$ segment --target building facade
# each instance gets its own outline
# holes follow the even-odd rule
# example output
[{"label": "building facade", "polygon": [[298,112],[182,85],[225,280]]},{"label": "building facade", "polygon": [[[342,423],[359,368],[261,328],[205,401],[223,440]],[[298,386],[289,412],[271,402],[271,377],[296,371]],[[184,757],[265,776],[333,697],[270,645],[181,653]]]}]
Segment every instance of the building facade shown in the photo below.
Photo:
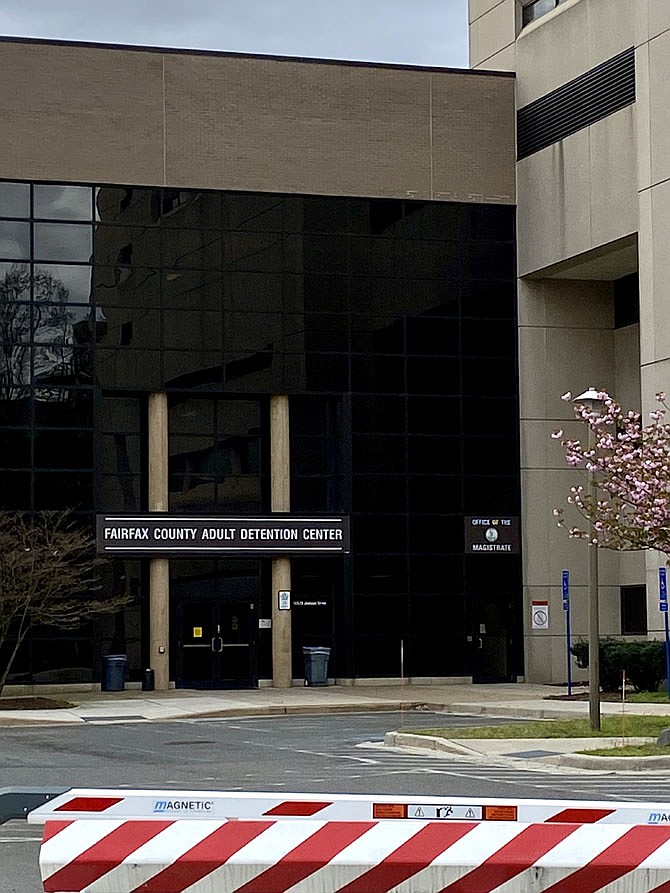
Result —
[{"label": "building facade", "polygon": [[330,677],[345,683],[374,678],[509,680],[524,675],[521,552],[514,546],[471,545],[473,520],[488,530],[520,516],[513,79],[508,73],[427,69],[4,39],[0,44],[4,80],[0,93],[6,126],[0,136],[0,342],[0,501],[6,510],[68,509],[92,529],[95,516],[246,519],[347,517],[351,530],[351,550],[335,555],[256,550],[185,555],[120,552],[100,572],[103,591],[129,595],[130,607],[74,633],[35,628],[14,667],[14,684],[97,683],[103,654],[127,653],[132,681],[152,667],[158,687],[287,685],[303,677],[303,646],[331,647]]},{"label": "building facade", "polygon": [[[470,0],[471,61],[475,68],[515,71],[516,76],[521,465],[527,677],[541,682],[565,679],[565,649],[561,605],[561,569],[571,569],[578,634],[586,634],[587,551],[554,527],[551,507],[562,505],[575,476],[565,465],[559,448],[548,433],[559,426],[574,434],[569,409],[559,398],[568,390],[577,395],[591,386],[608,391],[626,408],[649,411],[657,407],[653,394],[668,390],[668,306],[666,281],[668,216],[668,45],[670,41],[670,8],[657,0]],[[664,563],[659,554],[621,553],[600,553],[600,633],[639,637],[662,634],[663,620],[658,608],[658,566]],[[530,606],[534,598],[549,601],[551,629],[539,631],[530,628]]]}]

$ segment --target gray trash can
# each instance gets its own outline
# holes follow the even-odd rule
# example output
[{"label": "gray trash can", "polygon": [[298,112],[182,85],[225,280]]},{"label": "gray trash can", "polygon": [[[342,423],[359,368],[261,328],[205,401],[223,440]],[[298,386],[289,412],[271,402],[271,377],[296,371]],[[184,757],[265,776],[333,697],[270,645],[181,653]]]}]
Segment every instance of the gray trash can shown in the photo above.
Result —
[{"label": "gray trash can", "polygon": [[305,686],[311,686],[326,685],[328,677],[328,660],[332,649],[325,647],[303,647],[303,652],[305,664]]},{"label": "gray trash can", "polygon": [[125,686],[127,663],[127,655],[106,655],[103,659],[103,677],[101,687],[102,691],[123,691]]}]

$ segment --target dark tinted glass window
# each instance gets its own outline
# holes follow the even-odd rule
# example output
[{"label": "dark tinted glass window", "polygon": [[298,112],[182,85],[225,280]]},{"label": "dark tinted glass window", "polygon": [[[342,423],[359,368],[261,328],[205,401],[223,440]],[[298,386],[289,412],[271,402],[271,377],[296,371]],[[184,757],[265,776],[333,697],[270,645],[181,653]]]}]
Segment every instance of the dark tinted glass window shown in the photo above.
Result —
[{"label": "dark tinted glass window", "polygon": [[647,597],[645,585],[620,587],[621,627],[621,635],[647,635]]}]

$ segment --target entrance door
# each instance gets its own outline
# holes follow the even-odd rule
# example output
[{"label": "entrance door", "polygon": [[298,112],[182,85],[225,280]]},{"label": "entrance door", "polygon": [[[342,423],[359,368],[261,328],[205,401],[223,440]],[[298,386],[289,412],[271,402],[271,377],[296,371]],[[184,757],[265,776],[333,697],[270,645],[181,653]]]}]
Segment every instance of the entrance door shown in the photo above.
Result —
[{"label": "entrance door", "polygon": [[475,621],[472,639],[473,647],[473,683],[498,683],[516,681],[511,671],[512,657],[512,648],[511,631],[514,616],[512,601],[504,597],[494,599],[483,595],[475,600]]},{"label": "entrance door", "polygon": [[255,643],[252,638],[254,605],[247,602],[224,602],[217,599],[183,598],[179,605],[178,616],[179,628],[177,686],[185,688],[244,688],[255,687]]}]

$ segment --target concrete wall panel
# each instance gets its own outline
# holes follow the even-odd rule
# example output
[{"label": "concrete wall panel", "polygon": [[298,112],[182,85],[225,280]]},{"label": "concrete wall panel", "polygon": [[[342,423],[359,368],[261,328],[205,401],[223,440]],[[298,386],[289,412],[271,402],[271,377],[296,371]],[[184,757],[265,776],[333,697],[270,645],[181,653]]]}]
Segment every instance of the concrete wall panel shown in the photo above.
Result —
[{"label": "concrete wall panel", "polygon": [[518,205],[525,211],[519,215],[518,241],[519,274],[523,275],[543,268],[564,258],[578,254],[590,248],[590,161],[588,129],[585,129],[522,160],[517,166]]},{"label": "concrete wall panel", "polygon": [[670,30],[649,43],[649,137],[651,145],[651,183],[655,184],[670,178]]},{"label": "concrete wall panel", "polygon": [[[670,353],[670,313],[668,313],[668,283],[670,279],[670,253],[668,249],[668,234],[670,230],[670,182],[666,182],[650,190],[651,200],[650,215],[646,222],[649,229],[647,233],[648,240],[643,241],[644,250],[640,250],[640,266],[651,262],[651,290],[641,291],[641,328],[646,332],[642,345],[642,363],[647,364],[653,362],[666,361]],[[670,392],[670,386],[666,386],[662,389]],[[651,258],[648,254],[651,245]]]},{"label": "concrete wall panel", "polygon": [[516,38],[516,13],[514,0],[505,0],[505,2],[498,3],[483,15],[472,22],[469,29],[470,47],[470,63],[472,67],[478,68],[489,59],[506,47],[513,46]]},{"label": "concrete wall panel", "polygon": [[519,209],[518,242],[519,274],[526,275],[636,232],[639,226],[637,193],[636,114],[634,107],[628,107],[520,161],[517,165],[517,185]]},{"label": "concrete wall panel", "polygon": [[638,210],[636,189],[637,175],[636,128],[637,119],[635,104],[597,122],[588,129],[590,145],[589,170],[589,193],[590,227],[589,246],[604,245],[638,230]]},{"label": "concrete wall panel", "polygon": [[643,11],[639,0],[569,0],[557,7],[555,11],[538,19],[520,33],[517,42],[517,62],[520,75],[518,86],[518,105],[522,107],[571,80],[635,44]]},{"label": "concrete wall panel", "polygon": [[471,23],[490,12],[495,8],[502,5],[509,4],[510,0],[468,0],[468,21]]},{"label": "concrete wall panel", "polygon": [[511,44],[497,52],[476,66],[478,70],[500,71],[513,72],[516,68],[516,53],[515,44]]},{"label": "concrete wall panel", "polygon": [[[590,47],[588,20],[588,3],[581,2],[563,9],[558,7],[556,12],[541,18],[521,32],[517,40],[517,70],[523,75],[518,79],[517,92],[518,107],[522,107],[539,98],[591,68],[592,51]],[[560,52],[555,51],[560,46]]]},{"label": "concrete wall panel", "polygon": [[[551,606],[553,631],[541,635],[537,630],[529,634],[526,640],[526,650],[529,668],[533,668],[533,681],[539,684],[544,683],[567,684],[567,660],[565,634],[560,625],[565,623],[560,601],[556,608]],[[572,679],[574,683],[587,680],[588,671],[578,669],[573,659],[572,670]],[[525,680],[530,681],[528,669]]]},{"label": "concrete wall panel", "polygon": [[636,95],[635,114],[636,126],[637,176],[637,184],[639,190],[647,189],[652,183],[652,173],[650,107],[651,96],[650,81],[649,45],[646,43],[636,48]]},{"label": "concrete wall panel", "polygon": [[543,279],[534,280],[528,279],[519,284],[519,326],[545,326],[552,328],[567,326],[576,329],[611,329],[614,321],[611,294],[611,285],[607,282]]},{"label": "concrete wall panel", "polygon": [[591,68],[627,49],[635,45],[638,32],[637,24],[644,12],[645,0],[590,0],[587,4],[589,41],[590,50],[587,67]]},{"label": "concrete wall panel", "polygon": [[646,14],[646,19],[648,31],[647,33],[648,39],[652,39],[666,31],[670,30],[670,4],[665,0],[640,0],[640,5]]}]

